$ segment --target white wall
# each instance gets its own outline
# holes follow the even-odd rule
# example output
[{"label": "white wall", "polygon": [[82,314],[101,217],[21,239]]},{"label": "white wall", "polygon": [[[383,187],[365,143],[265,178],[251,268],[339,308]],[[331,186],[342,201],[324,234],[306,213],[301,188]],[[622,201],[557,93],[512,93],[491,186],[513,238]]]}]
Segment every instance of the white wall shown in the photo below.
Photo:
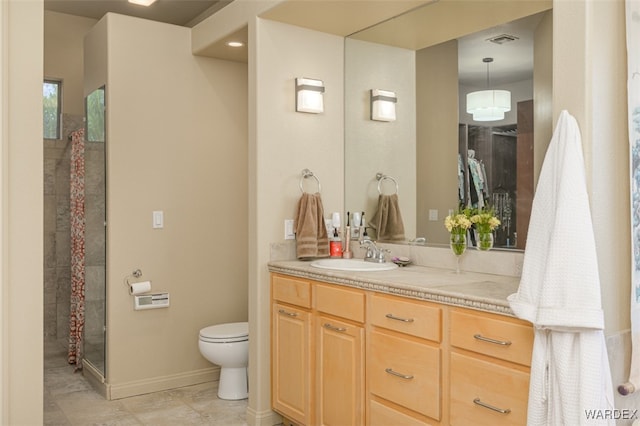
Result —
[{"label": "white wall", "polygon": [[[258,19],[249,26],[250,54],[250,105],[255,104],[255,110],[251,110],[249,123],[251,127],[249,164],[250,180],[249,228],[251,237],[249,247],[250,388],[251,395],[249,402],[250,418],[254,417],[259,424],[272,424],[270,404],[270,286],[267,265],[273,244],[283,243],[283,220],[293,217],[300,194],[299,183],[302,170],[308,168],[321,180],[325,217],[333,211],[343,212],[344,177],[343,166],[343,38],[266,20]],[[294,81],[296,76],[323,79],[326,89],[324,96],[325,112],[321,114],[295,113]]]},{"label": "white wall", "polygon": [[[111,399],[214,379],[215,367],[201,356],[198,347],[198,332],[203,327],[219,323],[247,321],[247,240],[248,195],[247,169],[247,64],[192,56],[189,29],[110,13],[94,29],[87,39],[98,44],[87,46],[86,93],[99,84],[95,76],[106,77],[107,131],[107,379]],[[153,292],[170,292],[170,308],[134,312],[133,301],[123,280],[138,267],[143,272],[142,280],[151,280]],[[156,210],[164,211],[164,229],[152,229],[152,213]],[[105,70],[91,68],[106,66]]]}]

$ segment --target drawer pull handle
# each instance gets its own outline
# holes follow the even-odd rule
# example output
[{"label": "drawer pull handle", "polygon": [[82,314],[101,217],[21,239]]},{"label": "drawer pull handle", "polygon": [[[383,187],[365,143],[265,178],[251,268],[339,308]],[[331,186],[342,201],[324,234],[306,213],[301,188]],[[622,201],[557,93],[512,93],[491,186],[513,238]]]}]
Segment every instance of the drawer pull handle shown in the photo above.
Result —
[{"label": "drawer pull handle", "polygon": [[498,340],[482,336],[481,334],[476,334],[475,333],[474,338],[478,340],[495,344],[504,346],[508,346],[512,344],[512,342],[510,341],[506,341]]},{"label": "drawer pull handle", "polygon": [[394,314],[388,313],[390,314],[386,314],[386,318],[403,322],[411,323],[415,321],[414,320],[413,318],[403,318],[392,315]]},{"label": "drawer pull handle", "polygon": [[298,315],[297,313],[293,312],[289,312],[283,309],[281,309],[280,308],[279,313],[285,315],[292,317],[297,317]]},{"label": "drawer pull handle", "polygon": [[397,377],[404,378],[402,379],[410,380],[414,378],[414,376],[412,375],[407,375],[399,373],[390,368],[386,368],[385,371],[386,372]]},{"label": "drawer pull handle", "polygon": [[509,409],[502,409],[483,402],[478,398],[473,399],[474,404],[475,404],[494,411],[498,412],[502,414],[508,414],[512,411]]},{"label": "drawer pull handle", "polygon": [[341,332],[345,332],[347,329],[343,327],[337,327],[332,325],[328,323],[325,323],[324,326],[326,328],[334,331]]}]

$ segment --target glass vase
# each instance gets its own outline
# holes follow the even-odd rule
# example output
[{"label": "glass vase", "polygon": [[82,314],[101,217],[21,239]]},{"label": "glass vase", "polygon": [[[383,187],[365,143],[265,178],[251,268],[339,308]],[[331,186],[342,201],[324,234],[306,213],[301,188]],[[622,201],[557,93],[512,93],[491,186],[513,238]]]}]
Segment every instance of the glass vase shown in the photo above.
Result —
[{"label": "glass vase", "polygon": [[456,273],[460,274],[460,268],[459,264],[460,262],[460,258],[464,253],[467,246],[466,233],[462,234],[452,233],[450,236],[450,247],[452,251],[456,257]]},{"label": "glass vase", "polygon": [[494,237],[492,232],[479,232],[477,235],[477,249],[483,251],[488,251],[492,249],[494,244]]}]

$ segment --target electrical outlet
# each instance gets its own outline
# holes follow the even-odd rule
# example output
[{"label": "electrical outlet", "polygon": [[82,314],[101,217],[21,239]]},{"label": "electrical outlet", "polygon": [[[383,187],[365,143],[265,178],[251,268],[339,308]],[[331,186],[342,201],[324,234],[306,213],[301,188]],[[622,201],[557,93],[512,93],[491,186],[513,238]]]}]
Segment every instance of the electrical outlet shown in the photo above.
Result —
[{"label": "electrical outlet", "polygon": [[438,210],[436,209],[429,209],[429,220],[432,221],[437,221],[438,219]]},{"label": "electrical outlet", "polygon": [[285,219],[284,224],[284,239],[286,240],[290,240],[295,239],[294,226],[294,220],[292,219]]}]

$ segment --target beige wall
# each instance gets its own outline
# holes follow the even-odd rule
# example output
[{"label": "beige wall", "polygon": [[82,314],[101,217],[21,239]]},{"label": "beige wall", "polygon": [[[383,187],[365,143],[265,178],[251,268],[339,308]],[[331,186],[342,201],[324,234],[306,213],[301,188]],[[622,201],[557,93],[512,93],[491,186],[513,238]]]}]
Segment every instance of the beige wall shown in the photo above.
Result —
[{"label": "beige wall", "polygon": [[562,109],[566,109],[575,116],[580,127],[585,156],[592,214],[596,239],[607,335],[629,328],[629,308],[631,255],[630,251],[629,170],[629,147],[626,116],[626,58],[624,34],[624,1],[602,2],[598,1],[580,2],[558,0],[554,2],[553,45],[553,97],[554,121]]},{"label": "beige wall", "polygon": [[84,36],[98,20],[48,11],[44,12],[44,77],[63,80],[63,99],[62,112],[74,115],[84,115],[83,76],[84,72],[83,65],[83,44]]},{"label": "beige wall", "polygon": [[[250,398],[249,403],[250,417],[263,424],[272,424],[270,404],[270,307],[269,302],[270,288],[267,264],[272,243],[283,243],[283,219],[292,218],[300,195],[299,183],[302,169],[308,168],[318,176],[322,185],[322,195],[325,217],[333,211],[343,211],[343,126],[343,38],[275,22],[258,19],[249,26],[250,50],[249,62],[254,64],[250,71],[250,104],[256,103],[250,117],[252,132],[250,139],[250,207],[249,226],[251,238],[249,247],[250,361]],[[323,80],[326,88],[324,96],[325,110],[323,114],[295,113],[294,79],[301,76]]]},{"label": "beige wall", "polygon": [[548,11],[544,15],[534,33],[534,74],[533,78],[534,108],[534,183],[537,183],[545,153],[552,135],[554,126],[553,107],[553,11]]},{"label": "beige wall", "polygon": [[[410,239],[416,237],[416,165],[415,161],[416,141],[416,87],[415,51],[347,38],[345,42],[345,145],[345,209],[352,211],[366,211],[365,217],[369,223],[377,210],[378,192],[376,173],[381,172],[397,180],[399,188],[399,200],[405,231],[405,238]],[[396,105],[397,120],[393,122],[374,121],[370,119],[370,89],[378,89],[395,91],[398,101]],[[394,192],[392,182],[385,181],[381,187],[385,194]]]},{"label": "beige wall", "polygon": [[[418,201],[417,218],[419,236],[427,237],[427,242],[448,243],[448,237],[443,221],[449,210],[457,208],[458,200],[457,156],[458,150],[458,57],[457,40],[452,40],[416,52],[416,61],[417,73],[420,77],[417,82],[417,149],[416,154],[418,183],[417,187]],[[430,208],[438,211],[439,221],[428,221]],[[440,102],[433,102],[435,98]]]},{"label": "beige wall", "polygon": [[[104,45],[87,50],[87,65],[100,64],[101,59],[93,60],[90,52],[107,52],[106,94],[107,116],[107,380],[112,398],[187,384],[212,378],[213,366],[199,354],[198,331],[207,325],[247,320],[247,65],[193,56],[190,49],[190,29],[117,15],[108,14],[88,39],[107,41]],[[123,279],[137,268],[142,270],[144,280],[152,280],[152,291],[170,292],[171,307],[164,309],[136,311]],[[155,209],[164,211],[164,229],[152,229],[152,213]],[[104,70],[97,70],[95,75],[104,75]]]},{"label": "beige wall", "polygon": [[0,1],[0,171],[1,200],[0,205],[0,332],[1,340],[0,375],[0,423],[8,425],[31,425],[42,424],[43,418],[42,410],[43,320],[42,310],[43,298],[43,182],[42,126],[43,15],[42,1]]}]

